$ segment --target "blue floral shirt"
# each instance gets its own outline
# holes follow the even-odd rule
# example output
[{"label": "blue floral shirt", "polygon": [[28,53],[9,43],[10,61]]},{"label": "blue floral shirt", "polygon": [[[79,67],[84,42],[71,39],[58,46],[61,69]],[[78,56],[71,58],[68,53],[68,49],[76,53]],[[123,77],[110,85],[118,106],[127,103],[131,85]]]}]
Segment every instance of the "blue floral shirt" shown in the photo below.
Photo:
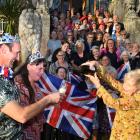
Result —
[{"label": "blue floral shirt", "polygon": [[[0,113],[0,140],[20,140],[21,138],[21,136],[22,124],[16,121],[5,114],[1,112]],[[1,76],[0,77],[0,108],[4,107],[8,102],[15,100],[15,101],[19,102],[19,95],[18,91],[16,87],[10,80],[6,79]]]}]

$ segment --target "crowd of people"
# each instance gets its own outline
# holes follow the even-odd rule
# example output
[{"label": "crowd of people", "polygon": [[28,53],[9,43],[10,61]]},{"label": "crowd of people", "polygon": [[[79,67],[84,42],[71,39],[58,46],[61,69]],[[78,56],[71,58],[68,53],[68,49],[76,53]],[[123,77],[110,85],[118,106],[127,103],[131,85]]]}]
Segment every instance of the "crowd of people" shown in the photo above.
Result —
[{"label": "crowd of people", "polygon": [[[61,74],[66,76],[62,76],[63,79],[69,80],[69,73],[76,73],[77,75],[81,67],[81,64],[85,63],[85,62],[94,60],[100,63],[104,68],[107,72],[109,74],[115,79],[123,83],[125,74],[133,70],[140,68],[140,46],[137,42],[132,42],[130,39],[131,34],[127,32],[123,23],[119,19],[118,15],[111,15],[108,10],[103,12],[105,13],[100,13],[100,11],[96,10],[94,16],[89,12],[83,11],[81,15],[78,11],[71,18],[69,10],[66,14],[53,11],[51,18],[51,32],[50,39],[48,42],[47,60],[49,64],[47,68],[50,73],[57,75],[58,69],[61,68]],[[98,139],[96,140],[109,139],[111,130],[109,123],[106,107],[102,99],[98,99],[96,103],[97,103],[97,120],[98,124],[96,137]],[[100,83],[105,86],[107,90],[114,94],[116,91],[111,85],[104,82]],[[81,83],[81,90],[89,90],[89,85],[91,84],[88,79],[83,79],[86,81],[86,85],[84,87]]]},{"label": "crowd of people", "polygon": [[[112,130],[111,139],[125,140],[123,139],[138,140],[140,137],[139,126],[140,122],[139,115],[139,94],[134,94],[139,92],[140,82],[140,73],[138,69],[140,68],[140,46],[138,43],[130,41],[130,35],[125,29],[124,24],[119,21],[119,17],[116,15],[111,16],[108,11],[104,11],[104,13],[100,13],[97,9],[94,16],[93,14],[83,11],[82,15],[78,12],[71,16],[69,11],[65,14],[54,10],[51,14],[51,31],[50,38],[47,45],[47,55],[45,59],[40,52],[35,52],[28,57],[24,65],[21,66],[14,74],[14,81],[13,76],[12,67],[14,62],[19,60],[20,50],[20,46],[19,42],[15,37],[4,34],[0,39],[0,119],[0,139],[5,140],[41,140],[53,140],[57,139],[60,140],[65,139],[81,140],[83,139],[53,128],[46,124],[44,128],[45,120],[43,113],[45,107],[51,105],[55,105],[63,100],[66,97],[58,92],[43,97],[40,90],[36,83],[40,78],[46,69],[50,73],[57,76],[61,79],[69,80],[69,74],[73,73],[78,75],[82,64],[97,67],[97,76],[85,75],[89,78],[83,77],[85,82],[84,87],[82,84],[78,86],[80,89],[90,91],[96,86],[97,90],[97,94],[100,98],[96,101],[97,107],[97,127],[94,129],[90,139],[105,140],[109,140],[111,131]],[[116,110],[116,117],[113,129],[110,127],[105,103]],[[122,74],[118,74],[122,68],[127,70]],[[129,96],[123,96],[124,92],[128,92]],[[98,78],[103,79],[100,83]],[[115,96],[113,93],[119,93]],[[42,138],[40,136],[43,131]],[[121,83],[124,83],[122,87]],[[130,129],[130,124],[132,128]]]}]

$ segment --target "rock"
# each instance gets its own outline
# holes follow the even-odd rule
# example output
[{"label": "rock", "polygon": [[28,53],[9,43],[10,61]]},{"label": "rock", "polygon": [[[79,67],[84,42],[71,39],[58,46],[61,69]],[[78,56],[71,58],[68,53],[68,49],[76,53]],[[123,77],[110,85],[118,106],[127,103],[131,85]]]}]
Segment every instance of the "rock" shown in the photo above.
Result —
[{"label": "rock", "polygon": [[20,14],[19,23],[19,34],[21,46],[21,61],[24,62],[29,54],[30,53],[31,53],[40,49],[40,43],[42,31],[42,24],[41,17],[35,10],[31,9],[25,9],[24,11],[23,9],[21,16]]},{"label": "rock", "polygon": [[21,16],[20,14],[19,23],[19,34],[21,46],[21,61],[22,63],[25,62],[26,59],[29,54],[34,52],[40,50],[45,57],[47,50],[47,42],[49,38],[50,30],[50,16],[48,13],[47,1],[45,0],[37,0],[36,2],[35,0],[33,5],[36,6],[36,10],[32,9],[27,9],[23,10]]}]

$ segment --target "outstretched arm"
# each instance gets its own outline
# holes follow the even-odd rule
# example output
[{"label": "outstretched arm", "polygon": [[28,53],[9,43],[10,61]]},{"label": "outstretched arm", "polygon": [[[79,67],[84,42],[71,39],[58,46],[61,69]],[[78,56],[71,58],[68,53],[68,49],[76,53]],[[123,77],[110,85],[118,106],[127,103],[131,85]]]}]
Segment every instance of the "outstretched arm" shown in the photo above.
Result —
[{"label": "outstretched arm", "polygon": [[12,100],[8,102],[1,108],[1,112],[7,115],[17,121],[21,123],[24,123],[38,114],[42,111],[43,111],[46,106],[50,104],[55,104],[59,102],[62,98],[62,94],[57,93],[55,94],[50,94],[47,96],[46,96],[40,100],[38,101],[37,102],[25,107],[23,107],[16,102],[18,101]]},{"label": "outstretched arm", "polygon": [[103,99],[104,103],[110,107],[115,109],[118,110],[118,109],[121,110],[139,109],[140,109],[140,94],[135,94],[135,96],[125,96],[125,98],[116,98],[112,97],[112,95],[102,86],[101,85],[97,76],[86,75],[96,86],[98,90],[97,91],[97,95]]},{"label": "outstretched arm", "polygon": [[[140,100],[138,99],[136,99],[138,98],[134,96],[128,97],[130,96],[125,96],[125,98],[113,98],[105,88],[101,86],[97,91],[97,94],[100,98],[101,96],[105,104],[112,108],[116,109],[116,110],[120,109],[118,110],[127,110],[140,109]],[[140,94],[139,97],[140,99]]]},{"label": "outstretched arm", "polygon": [[123,88],[122,83],[121,83],[115,79],[109,74],[108,74],[102,65],[101,65],[96,61],[90,61],[83,64],[84,65],[89,65],[90,67],[95,66],[97,69],[97,74],[99,78],[106,82],[113,88],[119,92],[120,92],[121,95],[125,94],[123,92]]}]

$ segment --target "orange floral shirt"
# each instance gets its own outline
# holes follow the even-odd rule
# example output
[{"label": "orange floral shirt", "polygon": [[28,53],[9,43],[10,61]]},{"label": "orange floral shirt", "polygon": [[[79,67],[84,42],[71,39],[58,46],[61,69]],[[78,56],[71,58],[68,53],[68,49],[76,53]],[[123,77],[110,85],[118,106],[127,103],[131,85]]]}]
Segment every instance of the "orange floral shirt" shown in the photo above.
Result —
[{"label": "orange floral shirt", "polygon": [[140,140],[140,93],[135,93],[135,94],[131,96],[127,96],[123,91],[122,84],[118,81],[112,78],[110,75],[106,74],[102,67],[101,66],[98,70],[98,74],[101,79],[107,82],[113,87],[120,92],[121,96],[120,98],[113,98],[103,86],[100,87],[97,92],[97,95],[103,99],[104,103],[108,105],[110,107],[116,109],[116,114],[112,129],[110,140]]}]

